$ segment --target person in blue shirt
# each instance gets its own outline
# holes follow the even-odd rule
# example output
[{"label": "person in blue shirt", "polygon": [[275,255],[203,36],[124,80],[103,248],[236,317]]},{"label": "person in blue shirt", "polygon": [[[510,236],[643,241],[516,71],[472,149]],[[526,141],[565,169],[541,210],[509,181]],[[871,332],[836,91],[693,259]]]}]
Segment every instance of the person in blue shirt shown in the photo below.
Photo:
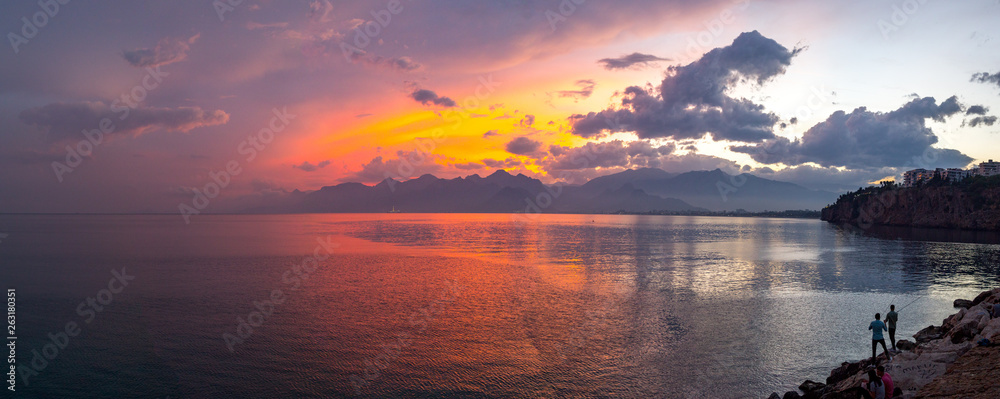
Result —
[{"label": "person in blue shirt", "polygon": [[891,362],[891,357],[887,349],[885,341],[882,332],[887,330],[886,325],[882,322],[880,313],[875,313],[875,320],[870,323],[869,330],[873,330],[872,339],[872,361],[876,362],[876,354],[877,346],[880,342],[887,359]]}]

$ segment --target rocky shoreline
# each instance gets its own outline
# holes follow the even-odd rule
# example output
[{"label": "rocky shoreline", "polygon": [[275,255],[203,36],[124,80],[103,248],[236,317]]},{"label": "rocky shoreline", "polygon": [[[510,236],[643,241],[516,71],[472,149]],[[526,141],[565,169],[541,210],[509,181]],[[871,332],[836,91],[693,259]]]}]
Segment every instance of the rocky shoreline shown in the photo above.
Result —
[{"label": "rocky shoreline", "polygon": [[768,399],[792,399],[797,398],[824,399],[859,398],[863,397],[861,385],[868,368],[882,365],[892,377],[896,387],[902,388],[903,395],[898,398],[1000,398],[1000,381],[996,377],[1000,376],[1000,346],[981,346],[977,343],[984,339],[994,342],[1000,341],[1000,317],[992,318],[988,309],[1000,300],[1000,288],[982,292],[973,300],[958,299],[953,305],[961,310],[943,320],[942,326],[928,326],[913,335],[915,341],[897,340],[897,347],[901,352],[894,354],[891,361],[880,355],[874,362],[869,358],[858,362],[845,362],[831,371],[825,382],[805,381],[799,387],[799,391],[790,391],[782,395],[773,392]]}]

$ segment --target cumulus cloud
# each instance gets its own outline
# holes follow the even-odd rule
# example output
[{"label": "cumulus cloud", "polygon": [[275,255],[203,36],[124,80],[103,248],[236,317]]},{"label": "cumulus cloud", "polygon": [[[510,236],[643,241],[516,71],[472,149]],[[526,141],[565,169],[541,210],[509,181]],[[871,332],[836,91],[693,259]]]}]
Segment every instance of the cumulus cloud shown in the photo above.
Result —
[{"label": "cumulus cloud", "polygon": [[221,110],[207,111],[199,107],[180,107],[176,108],[144,107],[135,109],[112,107],[100,101],[93,102],[55,103],[22,111],[19,115],[20,120],[29,125],[39,126],[46,130],[49,138],[53,140],[60,140],[81,137],[81,131],[86,130],[98,129],[103,119],[107,118],[114,128],[112,135],[132,134],[137,135],[149,131],[159,129],[186,132],[199,127],[219,125],[227,123],[230,115]]},{"label": "cumulus cloud", "polygon": [[540,149],[542,143],[522,136],[523,137],[518,137],[507,143],[505,148],[508,152],[519,155],[526,155],[534,153]]},{"label": "cumulus cloud", "polygon": [[729,46],[711,50],[698,60],[687,65],[669,67],[666,76],[657,89],[647,89],[637,86],[626,87],[619,107],[572,117],[573,133],[585,137],[598,136],[606,132],[634,132],[640,138],[667,138],[680,139],[701,138],[710,132],[715,139],[747,142],[757,142],[775,137],[772,129],[779,119],[775,114],[765,111],[763,106],[744,98],[737,99],[728,96],[728,89],[741,83],[763,84],[776,76],[783,74],[793,58],[800,50],[790,50],[754,31],[740,34]]},{"label": "cumulus cloud", "polygon": [[425,89],[415,89],[410,95],[410,97],[424,105],[432,104],[447,107],[455,107],[456,105],[455,101],[447,97],[439,96],[433,91]]},{"label": "cumulus cloud", "polygon": [[325,167],[330,164],[330,160],[324,160],[315,164],[309,163],[311,162],[306,161],[298,165],[293,165],[293,168],[297,168],[306,172],[313,172],[317,170]]},{"label": "cumulus cloud", "polygon": [[156,46],[152,48],[143,48],[123,51],[122,56],[131,65],[137,67],[152,67],[169,64],[182,61],[186,58],[191,45],[199,38],[200,34],[187,39],[165,38],[158,42]]},{"label": "cumulus cloud", "polygon": [[782,163],[788,165],[798,165],[809,162],[828,167],[834,166],[855,169],[914,166],[914,158],[924,157],[934,166],[963,167],[973,160],[957,150],[933,148],[939,139],[926,124],[927,119],[941,121],[964,110],[954,95],[938,105],[933,97],[917,98],[890,112],[872,112],[861,106],[850,113],[838,111],[829,116],[826,120],[812,127],[804,133],[803,137],[792,140],[780,137],[756,145],[734,146],[729,148],[735,152],[748,153],[756,161],[767,164]]},{"label": "cumulus cloud", "polygon": [[670,61],[670,58],[663,58],[653,55],[634,52],[634,53],[614,58],[605,58],[598,61],[599,64],[602,64],[605,69],[609,70],[633,68],[640,68],[647,67],[651,63],[659,61]]},{"label": "cumulus cloud", "polygon": [[559,97],[568,98],[572,98],[576,100],[588,99],[592,94],[596,86],[595,80],[585,79],[576,81],[576,86],[580,89],[576,90],[569,90],[557,91],[556,93]]},{"label": "cumulus cloud", "polygon": [[499,134],[497,129],[496,131],[494,128],[494,130],[490,130],[484,133],[482,137],[483,139],[487,138],[500,135]]}]

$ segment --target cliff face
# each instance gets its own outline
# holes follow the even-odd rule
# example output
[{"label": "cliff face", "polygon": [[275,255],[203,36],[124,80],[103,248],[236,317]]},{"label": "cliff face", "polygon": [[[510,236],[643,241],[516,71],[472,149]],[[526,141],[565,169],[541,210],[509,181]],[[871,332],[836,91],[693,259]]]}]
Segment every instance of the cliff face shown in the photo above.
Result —
[{"label": "cliff face", "polygon": [[834,204],[823,209],[821,219],[832,223],[846,223],[860,226],[879,225],[946,228],[1000,231],[1000,186],[975,190],[966,187],[950,186],[941,187],[899,188],[882,189],[874,188],[843,196]]}]

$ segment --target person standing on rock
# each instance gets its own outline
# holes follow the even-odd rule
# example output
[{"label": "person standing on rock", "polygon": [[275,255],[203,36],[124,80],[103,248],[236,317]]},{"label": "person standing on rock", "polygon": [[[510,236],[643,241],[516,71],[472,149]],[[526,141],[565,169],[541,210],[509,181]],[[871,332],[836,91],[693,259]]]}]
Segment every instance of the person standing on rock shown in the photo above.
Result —
[{"label": "person standing on rock", "polygon": [[882,345],[884,353],[889,361],[891,361],[891,357],[888,351],[882,332],[887,330],[886,325],[882,322],[880,313],[875,313],[875,320],[870,323],[869,330],[873,330],[872,341],[872,363],[876,362],[877,359],[876,354],[877,346],[879,343]]},{"label": "person standing on rock", "polygon": [[896,324],[898,319],[898,314],[895,310],[894,305],[890,305],[890,310],[886,316],[886,322],[891,344],[891,347],[893,352],[897,351],[895,337],[896,328]]}]

